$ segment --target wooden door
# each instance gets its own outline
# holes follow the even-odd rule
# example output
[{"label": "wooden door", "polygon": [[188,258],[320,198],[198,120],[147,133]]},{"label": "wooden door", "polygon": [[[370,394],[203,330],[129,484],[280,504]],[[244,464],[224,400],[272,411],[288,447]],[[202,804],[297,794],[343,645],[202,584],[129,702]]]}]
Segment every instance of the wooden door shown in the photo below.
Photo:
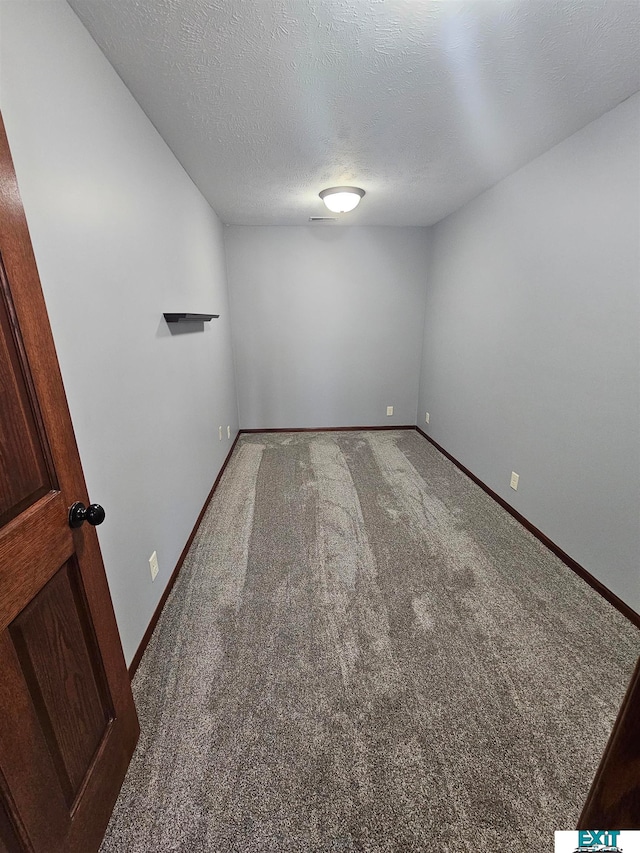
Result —
[{"label": "wooden door", "polygon": [[578,824],[578,828],[587,830],[603,827],[613,830],[640,830],[640,661],[639,657],[630,682]]},{"label": "wooden door", "polygon": [[26,223],[4,129],[0,117],[0,852],[85,853],[97,851],[140,732],[95,530],[88,523],[72,531],[68,520],[69,506],[77,501],[89,503]]}]

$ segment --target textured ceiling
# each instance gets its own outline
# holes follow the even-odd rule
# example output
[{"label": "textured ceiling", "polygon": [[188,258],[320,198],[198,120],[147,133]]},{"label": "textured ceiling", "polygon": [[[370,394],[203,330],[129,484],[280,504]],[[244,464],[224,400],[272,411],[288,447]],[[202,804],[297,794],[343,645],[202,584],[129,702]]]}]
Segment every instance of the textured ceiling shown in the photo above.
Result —
[{"label": "textured ceiling", "polygon": [[340,218],[347,224],[430,225],[640,89],[640,3],[636,0],[474,0],[176,0],[69,0],[71,5],[215,211],[227,224],[306,224],[309,216],[328,214],[316,193],[329,185],[356,184],[368,193],[357,210]]}]

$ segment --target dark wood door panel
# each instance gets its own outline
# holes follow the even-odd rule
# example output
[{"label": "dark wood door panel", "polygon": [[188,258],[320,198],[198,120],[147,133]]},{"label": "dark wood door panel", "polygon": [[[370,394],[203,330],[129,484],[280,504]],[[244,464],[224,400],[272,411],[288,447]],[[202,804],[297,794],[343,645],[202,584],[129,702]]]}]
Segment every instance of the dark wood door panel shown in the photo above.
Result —
[{"label": "dark wood door panel", "polygon": [[2,676],[0,686],[0,765],[11,799],[9,806],[12,815],[16,815],[27,830],[32,849],[49,853],[64,853],[64,841],[69,829],[69,810],[37,715],[23,675],[18,656],[8,631],[4,631],[0,636],[0,658],[2,662]]},{"label": "dark wood door panel", "polygon": [[9,631],[68,806],[71,810],[113,715],[113,708],[87,610],[85,598],[75,560],[69,560],[48,582],[10,626]]},{"label": "dark wood door panel", "polygon": [[9,816],[9,813],[2,799],[0,797],[0,853],[22,853],[25,849],[25,845],[20,841],[12,821]]},{"label": "dark wood door panel", "polygon": [[[90,853],[97,850],[117,796],[120,784],[110,784],[111,777],[123,780],[138,732],[136,715],[124,714],[108,721],[70,807],[69,786],[62,783],[59,763],[51,748],[51,730],[47,734],[44,702],[29,685],[29,673],[14,643],[11,630],[6,630],[0,637],[0,659],[3,665],[0,686],[0,763],[11,798],[10,806],[5,802],[5,810],[14,820],[12,830],[18,825],[24,826],[27,843],[17,847],[9,847],[10,853],[23,850],[38,853]],[[63,603],[69,605],[69,593],[76,581],[70,572],[65,578],[66,566],[60,579],[53,579],[51,595],[57,609]],[[105,717],[109,715],[108,699],[104,701],[98,683],[99,702],[105,710]],[[102,677],[93,673],[82,675],[83,680],[103,681]],[[85,744],[84,748],[70,747],[87,758],[91,749]],[[65,738],[72,737],[72,719]],[[59,691],[59,686],[51,685],[50,690]],[[70,656],[74,659],[78,656],[74,650]]]},{"label": "dark wood door panel", "polygon": [[52,492],[44,497],[17,518],[0,530],[0,631],[4,630],[23,609],[30,600],[71,556],[74,550],[74,541],[66,520],[68,510],[60,493]]},{"label": "dark wood door panel", "polygon": [[54,487],[51,463],[36,397],[19,331],[2,261],[0,256],[0,500],[0,527]]},{"label": "dark wood door panel", "polygon": [[640,829],[640,662],[639,658],[611,734],[578,824],[579,830],[605,826],[609,829],[632,830]]}]

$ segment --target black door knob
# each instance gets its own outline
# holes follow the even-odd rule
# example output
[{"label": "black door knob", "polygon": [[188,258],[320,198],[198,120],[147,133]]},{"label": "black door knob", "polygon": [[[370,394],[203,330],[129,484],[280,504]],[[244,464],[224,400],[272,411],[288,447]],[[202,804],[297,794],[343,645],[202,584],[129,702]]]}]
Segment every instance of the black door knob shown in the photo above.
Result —
[{"label": "black door knob", "polygon": [[69,508],[69,526],[72,528],[79,528],[86,521],[93,526],[101,525],[105,518],[105,510],[98,504],[91,504],[86,508],[82,502],[76,502]]}]

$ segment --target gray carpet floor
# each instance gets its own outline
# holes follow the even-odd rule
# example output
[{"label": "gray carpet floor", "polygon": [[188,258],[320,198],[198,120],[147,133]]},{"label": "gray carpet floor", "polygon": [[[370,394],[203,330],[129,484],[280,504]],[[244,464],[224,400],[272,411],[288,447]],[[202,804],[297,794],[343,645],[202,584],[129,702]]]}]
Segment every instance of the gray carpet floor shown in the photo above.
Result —
[{"label": "gray carpet floor", "polygon": [[143,732],[101,849],[102,853],[165,851],[260,853],[462,851],[552,850],[554,830],[574,828],[640,649],[640,633],[413,430],[245,435],[241,438],[211,503],[133,683]]}]

